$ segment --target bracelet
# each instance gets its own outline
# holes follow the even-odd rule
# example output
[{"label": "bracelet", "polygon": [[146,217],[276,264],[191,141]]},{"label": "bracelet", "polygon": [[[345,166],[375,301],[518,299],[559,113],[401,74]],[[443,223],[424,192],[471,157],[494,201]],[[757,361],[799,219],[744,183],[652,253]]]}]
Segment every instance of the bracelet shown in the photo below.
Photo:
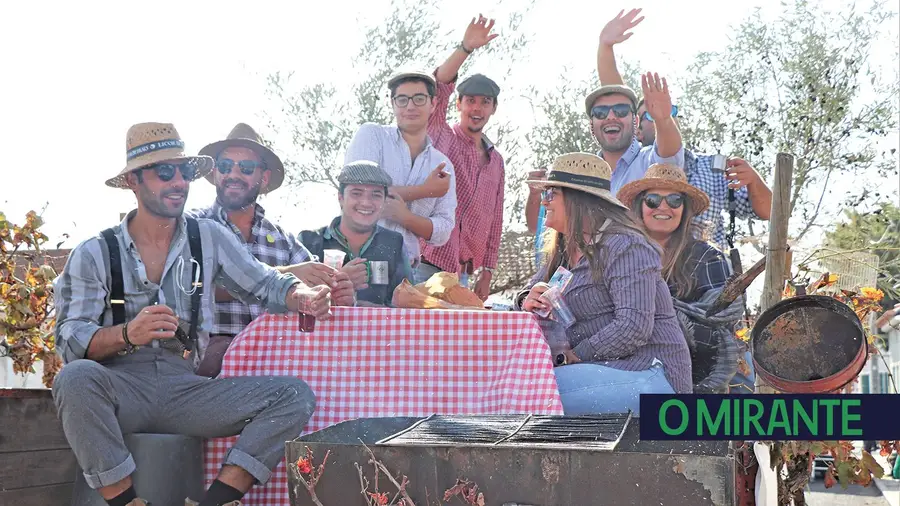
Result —
[{"label": "bracelet", "polygon": [[122,336],[126,346],[125,353],[132,353],[139,348],[136,346],[129,340],[127,332],[127,323],[124,323],[122,330]]},{"label": "bracelet", "polygon": [[457,47],[457,48],[470,55],[474,52],[474,50],[470,50],[466,48],[462,42],[461,41]]}]

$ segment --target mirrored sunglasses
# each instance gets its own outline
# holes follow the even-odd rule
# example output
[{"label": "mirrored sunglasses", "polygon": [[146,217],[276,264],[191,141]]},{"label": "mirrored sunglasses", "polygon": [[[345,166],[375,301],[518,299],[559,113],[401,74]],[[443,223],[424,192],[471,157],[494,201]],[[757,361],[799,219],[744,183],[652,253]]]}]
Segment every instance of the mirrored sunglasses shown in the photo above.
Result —
[{"label": "mirrored sunglasses", "polygon": [[265,169],[265,165],[263,163],[252,160],[241,160],[240,163],[228,158],[224,158],[217,161],[216,166],[219,172],[224,175],[230,174],[235,165],[237,164],[241,173],[248,176],[253,174],[257,168]]},{"label": "mirrored sunglasses", "polygon": [[659,207],[664,199],[665,200],[669,208],[674,209],[681,207],[684,202],[684,195],[680,193],[669,194],[664,197],[655,193],[646,194],[643,199],[645,205],[651,209],[655,209]]}]

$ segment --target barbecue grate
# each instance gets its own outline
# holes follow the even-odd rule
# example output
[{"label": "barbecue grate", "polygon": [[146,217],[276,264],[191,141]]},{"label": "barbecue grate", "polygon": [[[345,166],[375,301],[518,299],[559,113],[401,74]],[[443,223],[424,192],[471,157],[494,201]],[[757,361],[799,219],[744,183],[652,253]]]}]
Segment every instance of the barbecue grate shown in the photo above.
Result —
[{"label": "barbecue grate", "polygon": [[441,446],[454,447],[477,446],[529,448],[584,449],[610,451],[615,449],[631,419],[631,411],[627,413],[574,416],[526,415],[431,416],[417,422],[406,429],[379,441],[375,444],[387,446]]}]

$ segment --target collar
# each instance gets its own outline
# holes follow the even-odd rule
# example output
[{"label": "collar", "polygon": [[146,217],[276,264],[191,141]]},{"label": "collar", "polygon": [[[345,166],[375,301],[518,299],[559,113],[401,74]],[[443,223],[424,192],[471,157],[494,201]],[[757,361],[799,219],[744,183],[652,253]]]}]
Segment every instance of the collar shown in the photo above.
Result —
[{"label": "collar", "polygon": [[[475,145],[475,142],[462,128],[461,124],[457,122],[453,127],[454,133],[455,131],[457,137],[463,139],[463,141],[471,145]],[[484,148],[489,153],[495,149],[494,144],[482,133],[481,137],[481,141]]]},{"label": "collar", "polygon": [[[640,152],[642,148],[641,144],[634,137],[631,144],[628,148],[622,155],[617,163],[617,167],[620,162],[621,163],[624,163],[626,167],[630,166]],[[605,159],[603,156],[603,151],[602,149],[598,152],[598,156]],[[612,167],[613,172],[615,173],[616,167]]]},{"label": "collar", "polygon": [[[123,241],[127,249],[132,250],[136,248],[133,238],[128,229],[128,223],[137,213],[137,209],[134,209],[129,212],[121,222],[119,226],[122,235]],[[176,221],[176,229],[172,239],[172,245],[180,238],[182,231],[186,229],[185,215],[183,213]]]},{"label": "collar", "polygon": [[[323,237],[325,240],[329,240],[333,239],[339,242],[347,251],[350,256],[352,256],[352,252],[350,252],[349,242],[340,230],[341,216],[337,216],[325,229],[323,233]],[[360,249],[360,256],[364,252],[374,239],[381,227],[376,225],[373,231]]]}]

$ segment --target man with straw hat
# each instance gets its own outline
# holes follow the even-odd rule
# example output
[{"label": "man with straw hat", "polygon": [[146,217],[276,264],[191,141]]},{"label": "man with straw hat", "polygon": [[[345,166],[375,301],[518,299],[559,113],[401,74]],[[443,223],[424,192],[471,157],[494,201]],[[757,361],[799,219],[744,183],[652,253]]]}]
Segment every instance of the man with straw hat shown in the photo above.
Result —
[{"label": "man with straw hat", "polygon": [[[190,212],[193,217],[215,220],[234,233],[239,242],[258,260],[283,272],[290,272],[309,286],[327,285],[331,288],[334,305],[354,305],[352,284],[348,275],[319,262],[311,261],[311,254],[296,238],[268,219],[258,200],[259,194],[269,194],[281,186],[285,172],[283,163],[274,151],[264,144],[262,139],[252,127],[244,123],[238,123],[225,139],[211,143],[200,150],[199,154],[215,159],[215,168],[205,178],[216,187],[217,197],[211,206]],[[215,320],[204,359],[198,368],[197,374],[213,377],[220,373],[222,359],[234,337],[266,310],[261,304],[245,304],[231,296],[223,286],[215,288]]]},{"label": "man with straw hat", "polygon": [[53,395],[65,434],[87,482],[112,506],[144,506],[147,502],[138,498],[131,480],[136,465],[123,439],[123,433],[150,430],[203,437],[241,435],[200,505],[204,506],[239,505],[240,498],[255,483],[265,483],[283,456],[283,441],[299,436],[315,408],[315,395],[305,383],[295,378],[251,377],[211,379],[193,374],[205,350],[214,319],[212,302],[214,279],[222,281],[235,296],[246,302],[260,302],[272,313],[301,312],[323,319],[330,318],[331,294],[328,286],[308,287],[291,274],[279,272],[253,258],[230,231],[212,220],[185,217],[183,210],[191,182],[210,173],[215,161],[208,156],[186,156],[183,142],[172,123],[143,123],[132,126],[126,135],[126,166],[105,184],[134,192],[138,205],[121,223],[81,243],[72,252],[54,286],[57,348],[65,364],[53,383]]}]

